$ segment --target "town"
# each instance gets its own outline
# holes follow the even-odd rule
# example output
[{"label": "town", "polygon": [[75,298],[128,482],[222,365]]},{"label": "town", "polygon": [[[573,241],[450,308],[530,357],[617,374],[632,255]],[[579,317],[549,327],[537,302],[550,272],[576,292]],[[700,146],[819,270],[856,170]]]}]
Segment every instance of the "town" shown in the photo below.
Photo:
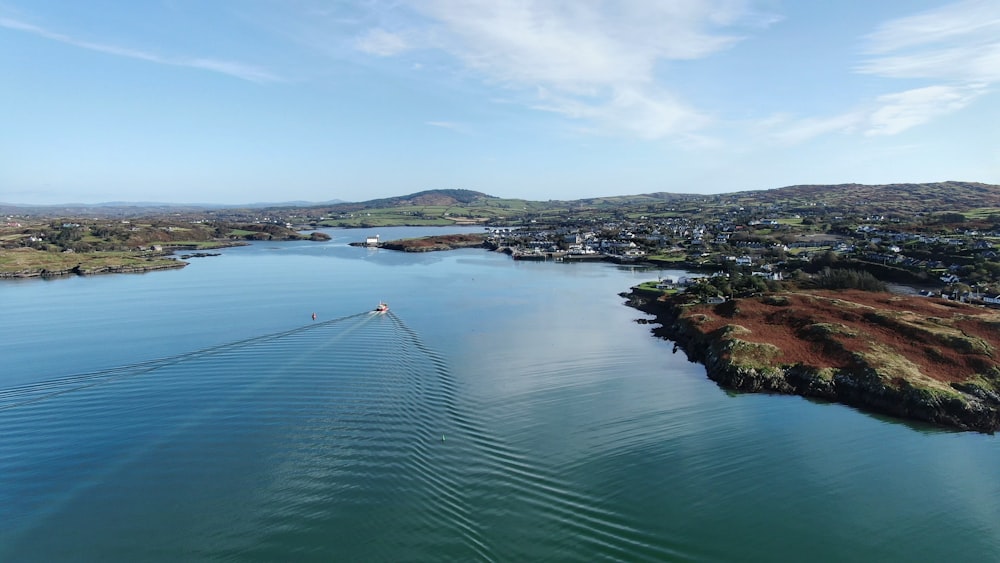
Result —
[{"label": "town", "polygon": [[[871,272],[879,278],[923,290],[924,294],[987,304],[1000,305],[1000,239],[1000,211],[979,228],[969,226],[963,214],[939,216],[931,226],[904,222],[902,218],[883,215],[835,216],[825,225],[818,222],[813,214],[794,209],[771,208],[767,218],[754,218],[738,207],[709,218],[655,218],[645,217],[585,225],[569,223],[543,228],[488,228],[488,242],[511,253],[514,259],[559,261],[599,259],[622,263],[647,263],[674,269],[688,269],[726,276],[733,273],[755,276],[765,281],[780,281],[835,265]],[[661,281],[658,287],[666,289],[690,286],[705,277],[689,276]]]},{"label": "town", "polygon": [[[898,290],[993,306],[1000,305],[1000,187],[976,183],[946,182],[933,184],[797,186],[760,191],[710,195],[680,194],[650,194],[567,201],[532,201],[504,199],[465,189],[433,190],[369,202],[300,207],[197,209],[92,208],[75,210],[4,207],[5,223],[0,232],[0,274],[34,273],[30,259],[70,253],[69,263],[86,254],[116,252],[151,259],[177,249],[204,249],[251,240],[300,238],[296,232],[312,231],[311,239],[325,240],[321,228],[348,227],[368,229],[396,225],[481,225],[484,245],[507,252],[516,260],[609,261],[700,273],[681,278],[656,280],[660,290],[687,290],[713,300],[780,288],[782,283],[816,276],[825,270],[863,272]],[[694,285],[716,277],[736,278],[713,286],[725,292]]]}]

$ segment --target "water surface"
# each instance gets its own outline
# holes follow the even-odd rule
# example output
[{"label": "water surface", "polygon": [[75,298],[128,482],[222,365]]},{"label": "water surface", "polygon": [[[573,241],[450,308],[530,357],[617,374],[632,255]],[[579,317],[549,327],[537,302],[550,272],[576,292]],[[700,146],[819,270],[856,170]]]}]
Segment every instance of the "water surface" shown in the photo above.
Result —
[{"label": "water surface", "polygon": [[[656,340],[617,294],[640,281],[678,272],[643,271],[606,264],[524,263],[478,249],[411,255],[346,246],[374,232],[337,230],[331,242],[260,243],[224,251],[177,271],[0,284],[5,319],[0,350],[0,560],[471,560],[773,561],[778,560],[995,560],[1000,552],[1000,448],[995,437],[911,425],[797,397],[727,394],[666,341]],[[379,229],[383,241],[428,231]],[[370,314],[379,299],[391,303],[389,315]]]}]

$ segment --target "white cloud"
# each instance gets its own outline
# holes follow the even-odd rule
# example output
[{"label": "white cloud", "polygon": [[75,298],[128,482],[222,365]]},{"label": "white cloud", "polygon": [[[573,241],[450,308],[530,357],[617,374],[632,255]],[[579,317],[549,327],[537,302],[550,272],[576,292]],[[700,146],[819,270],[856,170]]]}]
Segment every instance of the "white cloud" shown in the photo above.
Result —
[{"label": "white cloud", "polygon": [[568,91],[587,93],[594,87],[650,81],[657,60],[700,59],[731,45],[738,37],[713,33],[714,29],[737,19],[728,2],[673,2],[668,6],[646,1],[629,1],[610,6],[587,2],[499,0],[438,0],[419,4],[418,10],[443,26],[438,45],[495,80],[513,84],[540,84]]},{"label": "white cloud", "polygon": [[783,144],[796,144],[824,134],[861,132],[866,136],[882,136],[895,135],[948,114],[961,110],[987,91],[980,85],[958,86],[936,85],[878,96],[873,103],[832,116],[794,120],[780,115],[761,123],[765,128],[774,131],[773,137]]},{"label": "white cloud", "polygon": [[[423,47],[447,52],[485,80],[525,94],[544,92],[543,96],[522,102],[540,109],[594,122],[603,130],[655,139],[692,130],[707,122],[702,114],[670,93],[668,87],[658,81],[663,62],[704,58],[727,48],[741,39],[738,35],[723,30],[740,25],[764,26],[775,20],[750,13],[742,0],[674,0],[670,2],[631,0],[609,3],[568,0],[425,0],[410,5],[428,27],[406,35],[412,39],[419,37]],[[399,36],[374,28],[357,47],[366,52],[383,55],[411,46]]]},{"label": "white cloud", "polygon": [[937,117],[957,111],[965,107],[974,99],[983,93],[983,89],[975,87],[930,86],[878,97],[880,106],[868,116],[865,134],[870,136],[879,135],[893,135],[915,126],[928,122]]},{"label": "white cloud", "polygon": [[1000,21],[1000,7],[994,0],[966,0],[945,5],[939,8],[913,15],[888,21],[868,36],[870,52],[877,53],[889,52],[905,48],[971,38],[986,38],[995,37]]},{"label": "white cloud", "polygon": [[966,0],[917,14],[888,21],[865,38],[868,59],[857,68],[858,72],[887,78],[933,81],[929,85],[898,92],[885,94],[838,115],[797,120],[779,119],[767,125],[781,143],[797,143],[828,133],[862,133],[866,136],[882,136],[895,135],[962,109],[987,92],[991,84],[1000,81],[1000,2],[993,0]]},{"label": "white cloud", "polygon": [[894,78],[922,78],[943,79],[953,81],[979,81],[992,83],[1000,80],[1000,42],[973,48],[966,47],[944,48],[900,56],[883,57],[868,62],[859,69],[863,73],[874,74]]},{"label": "white cloud", "polygon": [[14,19],[0,17],[0,27],[30,33],[51,40],[81,48],[116,56],[141,60],[165,65],[201,69],[219,73],[254,82],[266,82],[281,81],[279,77],[265,70],[253,66],[231,61],[201,58],[171,58],[140,50],[82,40]]},{"label": "white cloud", "polygon": [[865,136],[893,135],[964,108],[987,91],[990,84],[1000,81],[1000,3],[995,0],[965,0],[910,16],[888,21],[867,37],[870,58],[859,68],[859,72],[891,78],[931,80],[938,83],[882,96],[876,98],[875,107],[866,117]]},{"label": "white cloud", "polygon": [[463,124],[454,122],[446,121],[428,121],[424,123],[429,126],[445,129],[455,132],[460,133],[466,133],[467,131],[466,127]]},{"label": "white cloud", "polygon": [[940,80],[993,83],[1000,80],[1000,3],[995,0],[968,0],[947,5],[937,9],[887,22],[867,37],[867,52],[872,57],[859,67],[859,72],[895,78],[921,78]]},{"label": "white cloud", "polygon": [[379,56],[392,56],[401,53],[410,49],[406,40],[400,35],[392,33],[380,28],[370,30],[359,38],[355,45],[357,49],[363,52]]},{"label": "white cloud", "polygon": [[534,106],[538,109],[559,113],[570,117],[590,120],[599,125],[602,131],[632,135],[647,140],[659,139],[672,134],[687,134],[705,125],[709,120],[703,114],[667,93],[649,88],[635,88],[623,86],[614,88],[610,96],[599,103],[583,101],[573,97],[555,95],[543,89],[539,93],[540,103]]},{"label": "white cloud", "polygon": [[825,134],[841,132],[850,132],[856,129],[865,120],[865,116],[862,112],[852,111],[833,116],[806,118],[796,120],[782,116],[769,118],[763,125],[768,129],[775,130],[773,136],[780,144],[797,144]]}]

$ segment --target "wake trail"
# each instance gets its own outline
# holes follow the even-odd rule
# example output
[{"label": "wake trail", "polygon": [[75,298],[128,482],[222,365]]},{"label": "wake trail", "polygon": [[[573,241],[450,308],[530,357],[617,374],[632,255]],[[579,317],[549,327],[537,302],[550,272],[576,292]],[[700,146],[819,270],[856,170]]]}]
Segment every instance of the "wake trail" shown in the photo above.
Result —
[{"label": "wake trail", "polygon": [[38,382],[0,390],[0,411],[21,407],[54,398],[62,395],[121,380],[148,374],[167,367],[213,355],[283,339],[302,333],[336,326],[350,320],[370,317],[370,311],[314,323],[285,331],[234,341],[176,355],[91,372],[87,372],[48,379]]}]

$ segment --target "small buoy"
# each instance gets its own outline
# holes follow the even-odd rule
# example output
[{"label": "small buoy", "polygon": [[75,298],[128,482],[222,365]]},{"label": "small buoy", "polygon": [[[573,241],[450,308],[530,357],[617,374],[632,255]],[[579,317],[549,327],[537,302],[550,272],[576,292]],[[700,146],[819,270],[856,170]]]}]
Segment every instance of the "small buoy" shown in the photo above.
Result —
[{"label": "small buoy", "polygon": [[312,315],[311,316],[313,320],[316,320],[317,317],[316,313],[312,313]]}]

